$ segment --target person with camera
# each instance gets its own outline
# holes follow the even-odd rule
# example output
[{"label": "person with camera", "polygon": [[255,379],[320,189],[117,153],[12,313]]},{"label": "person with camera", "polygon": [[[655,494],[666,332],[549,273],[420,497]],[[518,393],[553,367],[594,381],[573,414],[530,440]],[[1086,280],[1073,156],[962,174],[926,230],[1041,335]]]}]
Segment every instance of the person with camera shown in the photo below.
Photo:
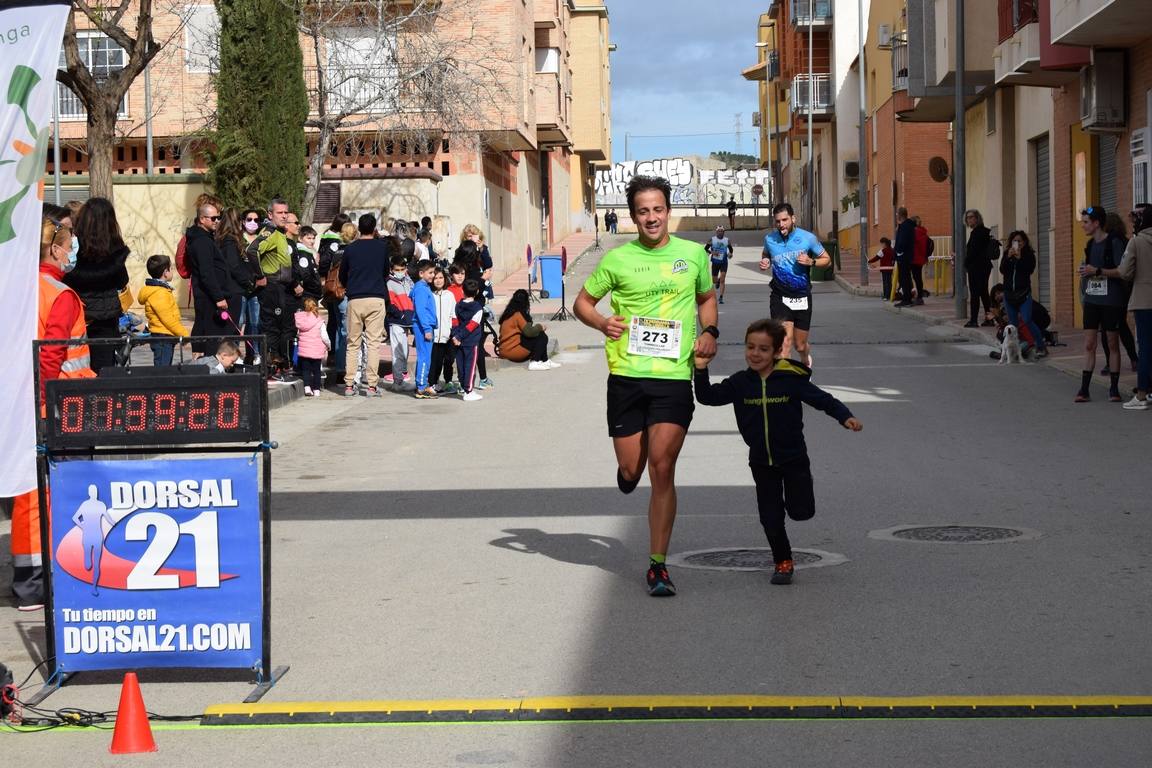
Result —
[{"label": "person with camera", "polygon": [[1034,305],[1031,289],[1031,277],[1036,269],[1036,256],[1026,233],[1020,229],[1009,234],[1008,243],[1000,267],[1004,288],[1004,307],[1009,323],[1019,328],[1024,326],[1035,341],[1035,358],[1043,358],[1048,354],[1042,333],[1033,320]]}]

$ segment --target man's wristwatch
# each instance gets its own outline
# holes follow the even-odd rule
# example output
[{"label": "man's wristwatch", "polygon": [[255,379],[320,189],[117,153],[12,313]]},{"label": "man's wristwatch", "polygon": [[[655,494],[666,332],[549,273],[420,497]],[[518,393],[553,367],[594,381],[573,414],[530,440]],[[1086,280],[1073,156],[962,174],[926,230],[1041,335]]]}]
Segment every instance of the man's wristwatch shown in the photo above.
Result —
[{"label": "man's wristwatch", "polygon": [[712,335],[714,339],[718,339],[719,335],[719,331],[717,327],[713,325],[710,325],[702,329],[702,333],[706,333]]}]

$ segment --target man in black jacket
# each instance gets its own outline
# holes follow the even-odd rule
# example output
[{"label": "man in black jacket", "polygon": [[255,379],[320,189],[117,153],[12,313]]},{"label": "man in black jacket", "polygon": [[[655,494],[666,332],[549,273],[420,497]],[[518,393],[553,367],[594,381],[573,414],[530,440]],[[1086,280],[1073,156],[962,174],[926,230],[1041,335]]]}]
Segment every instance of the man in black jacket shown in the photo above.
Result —
[{"label": "man in black jacket", "polygon": [[345,396],[356,395],[357,363],[362,341],[365,345],[365,394],[370,397],[377,397],[379,349],[384,337],[387,285],[391,257],[398,252],[395,238],[376,238],[377,221],[373,214],[363,214],[358,221],[359,238],[347,246],[339,266],[339,280],[346,287],[348,328],[348,341],[345,364]]},{"label": "man in black jacket", "polygon": [[[220,217],[220,210],[212,203],[206,203],[197,210],[196,222],[186,232],[187,245],[186,259],[191,275],[195,316],[192,332],[194,336],[225,335],[233,331],[230,323],[221,316],[226,310],[231,318],[238,318],[242,291],[214,238]],[[215,348],[215,344],[199,341],[192,344],[193,352],[200,356]]]},{"label": "man in black jacket", "polygon": [[912,264],[915,248],[915,222],[909,218],[907,209],[901,206],[897,211],[897,220],[898,224],[895,236],[894,247],[896,254],[898,277],[900,294],[895,306],[900,307],[913,306],[912,295],[913,284],[912,275]]}]

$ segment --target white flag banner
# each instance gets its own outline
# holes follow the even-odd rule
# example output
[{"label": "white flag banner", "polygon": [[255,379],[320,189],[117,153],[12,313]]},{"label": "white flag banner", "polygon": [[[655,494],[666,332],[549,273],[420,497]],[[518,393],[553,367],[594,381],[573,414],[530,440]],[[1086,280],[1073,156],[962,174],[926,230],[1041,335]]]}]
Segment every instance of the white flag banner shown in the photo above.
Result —
[{"label": "white flag banner", "polygon": [[0,358],[6,371],[0,380],[0,496],[13,496],[35,489],[35,419],[37,406],[34,396],[32,343],[37,334],[39,243],[45,161],[51,138],[51,122],[56,73],[69,6],[67,2],[5,1],[0,4],[0,132],[0,305],[5,319],[0,337]]}]

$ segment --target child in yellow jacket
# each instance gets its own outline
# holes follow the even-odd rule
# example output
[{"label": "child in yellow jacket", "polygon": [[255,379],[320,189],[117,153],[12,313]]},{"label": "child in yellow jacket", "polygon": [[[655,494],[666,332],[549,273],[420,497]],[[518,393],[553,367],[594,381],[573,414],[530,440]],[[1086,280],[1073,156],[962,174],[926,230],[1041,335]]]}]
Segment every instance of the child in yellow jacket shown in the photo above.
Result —
[{"label": "child in yellow jacket", "polygon": [[189,330],[183,325],[178,307],[170,281],[172,277],[172,260],[166,255],[153,255],[146,261],[146,268],[149,276],[138,295],[138,300],[144,305],[147,322],[152,339],[151,345],[155,366],[168,366],[172,364],[174,349],[179,339],[190,336]]}]

